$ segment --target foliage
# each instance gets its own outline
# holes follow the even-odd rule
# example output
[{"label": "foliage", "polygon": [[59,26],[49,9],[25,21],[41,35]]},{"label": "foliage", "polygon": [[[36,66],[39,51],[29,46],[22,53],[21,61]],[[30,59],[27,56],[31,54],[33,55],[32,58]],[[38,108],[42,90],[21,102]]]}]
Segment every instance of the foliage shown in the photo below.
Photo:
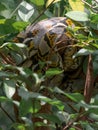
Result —
[{"label": "foliage", "polygon": [[[77,130],[78,125],[82,125],[82,129],[88,130],[89,129],[94,130],[98,130],[98,96],[97,92],[91,99],[91,101],[89,104],[85,102],[84,95],[79,92],[75,93],[68,93],[61,90],[58,86],[54,86],[54,88],[47,88],[50,95],[53,95],[53,98],[46,96],[42,93],[46,87],[42,83],[46,78],[51,76],[60,74],[63,72],[57,68],[49,69],[44,76],[41,73],[37,74],[27,67],[19,66],[26,58],[28,54],[28,51],[25,45],[21,44],[14,43],[12,40],[16,35],[28,26],[28,25],[43,19],[52,17],[65,16],[73,20],[76,25],[74,29],[69,27],[67,28],[70,32],[77,42],[77,46],[82,48],[72,57],[81,56],[85,56],[87,57],[84,62],[83,67],[85,73],[86,73],[88,60],[88,55],[91,54],[93,59],[94,78],[98,77],[98,64],[97,66],[98,60],[98,2],[95,0],[88,0],[84,1],[76,0],[26,0],[1,0],[0,3],[0,112],[3,114],[0,114],[0,130],[33,130],[35,125],[41,126],[42,125],[46,125],[45,122],[41,123],[42,122],[37,122],[36,124],[32,123],[31,117],[40,117],[45,120],[49,120],[51,129],[54,130],[56,126],[59,127],[65,122],[64,128],[61,128],[64,130],[68,128],[70,130]],[[48,104],[52,105],[52,113],[47,114],[43,113],[37,113],[43,105]],[[16,122],[14,112],[14,105],[16,105],[19,111],[19,119],[24,121],[19,123]],[[14,93],[18,87],[18,93],[22,100],[14,100]],[[82,117],[88,114],[87,120],[85,121],[81,120],[81,116]],[[80,112],[81,108],[86,111]],[[79,4],[79,8],[76,8],[77,4]],[[59,99],[57,95],[63,99]]]}]

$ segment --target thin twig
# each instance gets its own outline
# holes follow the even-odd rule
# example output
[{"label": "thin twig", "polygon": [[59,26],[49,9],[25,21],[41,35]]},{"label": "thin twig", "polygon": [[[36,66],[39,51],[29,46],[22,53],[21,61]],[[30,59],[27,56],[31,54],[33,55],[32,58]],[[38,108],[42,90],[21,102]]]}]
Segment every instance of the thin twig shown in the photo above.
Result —
[{"label": "thin twig", "polygon": [[[79,121],[79,119],[80,119],[86,114],[82,112],[78,114],[76,118],[68,123],[62,130],[68,130],[68,128],[70,128],[73,124],[75,122]],[[78,130],[81,130],[79,125]],[[76,125],[76,127],[77,127],[77,126]]]},{"label": "thin twig", "polygon": [[68,106],[75,112],[78,113],[78,110],[70,104],[68,102]]},{"label": "thin twig", "polygon": [[[92,9],[95,9],[95,7],[84,0],[81,1]],[[96,0],[95,1],[98,5],[98,1]],[[95,13],[98,13],[98,11],[95,10]]]}]

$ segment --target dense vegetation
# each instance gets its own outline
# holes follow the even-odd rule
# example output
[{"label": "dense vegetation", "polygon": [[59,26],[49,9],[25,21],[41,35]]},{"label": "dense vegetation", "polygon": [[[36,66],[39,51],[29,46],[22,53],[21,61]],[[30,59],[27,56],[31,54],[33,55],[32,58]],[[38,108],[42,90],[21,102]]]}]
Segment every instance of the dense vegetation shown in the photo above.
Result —
[{"label": "dense vegetation", "polygon": [[[53,130],[98,130],[98,55],[98,1],[96,0],[35,0],[1,0],[0,3],[0,130],[34,130],[34,126],[45,126],[48,119],[50,122],[49,127]],[[20,32],[25,29],[28,25],[46,18],[57,17],[60,16],[67,17],[73,20],[76,26],[74,29],[68,28],[70,32],[77,41],[77,45],[81,48],[73,57],[81,56],[86,57],[83,63],[83,72],[85,75],[85,84],[86,85],[82,86],[78,83],[76,83],[78,90],[72,93],[66,92],[66,90],[62,91],[62,89],[55,86],[52,88],[47,88],[48,93],[52,94],[52,98],[42,94],[43,89],[47,87],[40,84],[43,82],[43,81],[51,76],[56,75],[63,72],[57,68],[47,70],[46,74],[44,75],[33,72],[28,66],[24,67],[20,65],[26,57],[27,47],[21,43],[19,44],[13,42],[13,38]],[[47,113],[37,112],[42,108],[43,104],[47,106],[47,104],[52,107],[51,112]],[[36,122],[32,121],[32,117],[41,117],[45,122]],[[15,114],[18,115],[17,120],[16,119]],[[29,80],[30,76],[33,80]],[[31,91],[32,86],[34,91]],[[83,88],[81,92],[81,87]],[[18,95],[16,94],[18,90]],[[17,113],[18,110],[19,116]]]}]

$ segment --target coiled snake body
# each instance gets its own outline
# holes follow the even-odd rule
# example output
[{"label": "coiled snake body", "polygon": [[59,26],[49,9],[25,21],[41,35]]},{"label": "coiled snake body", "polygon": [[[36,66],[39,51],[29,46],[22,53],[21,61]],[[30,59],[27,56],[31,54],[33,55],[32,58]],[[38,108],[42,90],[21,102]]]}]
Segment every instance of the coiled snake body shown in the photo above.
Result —
[{"label": "coiled snake body", "polygon": [[69,71],[73,71],[77,69],[80,66],[81,62],[80,58],[73,58],[73,55],[77,52],[78,48],[73,46],[75,44],[75,40],[73,38],[71,34],[67,29],[68,25],[69,26],[73,29],[75,25],[73,23],[70,19],[66,19],[65,17],[55,17],[49,19],[43,20],[39,22],[28,27],[25,31],[18,34],[15,40],[17,42],[22,42],[27,45],[29,54],[28,56],[31,62],[30,61],[30,66],[33,66],[34,68],[34,64],[36,64],[40,61],[44,61],[45,63],[45,65],[44,70],[45,70],[50,67],[58,67],[62,68],[65,72]]}]

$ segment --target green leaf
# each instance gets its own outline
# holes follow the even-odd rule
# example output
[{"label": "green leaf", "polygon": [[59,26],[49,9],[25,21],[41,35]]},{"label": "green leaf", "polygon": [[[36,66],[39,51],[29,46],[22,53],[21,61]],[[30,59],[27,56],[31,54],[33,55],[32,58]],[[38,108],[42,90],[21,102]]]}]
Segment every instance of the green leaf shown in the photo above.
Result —
[{"label": "green leaf", "polygon": [[21,96],[24,100],[28,100],[30,98],[35,98],[36,99],[42,95],[39,93],[33,92],[29,92],[22,88],[21,87],[18,91],[20,97]]},{"label": "green leaf", "polygon": [[16,89],[15,90],[16,82],[11,80],[7,80],[3,82],[4,91],[6,95],[8,98],[12,98],[13,94],[14,94]]},{"label": "green leaf", "polygon": [[90,18],[90,27],[91,27],[96,30],[98,30],[98,14],[92,14]]},{"label": "green leaf", "polygon": [[63,70],[62,70],[58,68],[51,68],[46,71],[46,76],[52,76],[57,75],[63,73]]},{"label": "green leaf", "polygon": [[90,18],[91,21],[89,22],[96,23],[98,24],[98,14],[92,14]]},{"label": "green leaf", "polygon": [[49,17],[50,17],[50,18],[54,16],[52,12],[51,12],[47,9],[44,14]]},{"label": "green leaf", "polygon": [[81,102],[79,101],[84,100],[84,98],[82,94],[78,93],[73,93],[69,94],[65,93],[64,95],[68,97],[70,99],[75,102]]},{"label": "green leaf", "polygon": [[6,8],[1,2],[0,4],[0,11],[2,11],[6,9]]},{"label": "green leaf", "polygon": [[41,107],[40,103],[39,102],[35,100],[34,99],[33,103],[31,99],[26,100],[22,99],[20,102],[19,111],[20,109],[20,116],[24,117],[25,116],[29,113],[34,113],[38,112],[38,111]]},{"label": "green leaf", "polygon": [[15,123],[14,125],[13,123],[13,128],[16,130],[26,130],[25,124],[19,123]]},{"label": "green leaf", "polygon": [[97,105],[98,105],[98,94],[96,95],[95,96],[93,100],[94,100],[94,104]]},{"label": "green leaf", "polygon": [[91,113],[89,114],[90,118],[92,118],[93,120],[97,120],[98,122],[98,114]]},{"label": "green leaf", "polygon": [[38,6],[40,6],[44,5],[44,0],[30,0],[32,3]]},{"label": "green leaf", "polygon": [[80,0],[69,0],[69,3],[72,9],[78,11],[84,11],[84,3]]},{"label": "green leaf", "polygon": [[52,101],[52,98],[50,102],[47,103],[49,103],[54,106],[55,106],[61,111],[65,110],[64,109],[64,105],[60,100],[54,99]]},{"label": "green leaf", "polygon": [[3,47],[8,47],[9,48],[9,52],[12,51],[16,52],[22,56],[24,55],[23,51],[22,50],[24,47],[25,51],[27,50],[25,48],[27,47],[23,44],[19,43],[20,44],[14,43],[14,44],[10,42],[8,42],[4,43],[1,47],[0,45],[0,49],[5,48]]},{"label": "green leaf", "polygon": [[94,129],[89,125],[86,125],[86,130],[96,130]]},{"label": "green leaf", "polygon": [[60,93],[64,95],[70,99],[75,102],[81,102],[79,101],[84,100],[84,98],[82,94],[78,93],[66,93],[58,88],[56,86],[54,89],[54,92],[59,93],[60,95]]},{"label": "green leaf", "polygon": [[74,58],[78,56],[87,56],[87,55],[95,53],[95,51],[93,50],[83,48],[81,49],[76,53],[73,55],[73,59]]},{"label": "green leaf", "polygon": [[4,79],[3,78],[11,76],[12,75],[3,71],[0,71],[0,79]]},{"label": "green leaf", "polygon": [[53,122],[54,123],[59,123],[60,125],[60,121],[58,117],[52,114],[43,113],[45,114],[41,113],[39,113],[34,116],[36,117],[40,117],[44,119],[46,119]]},{"label": "green leaf", "polygon": [[85,22],[89,21],[89,17],[87,13],[80,11],[71,11],[67,13],[66,12],[66,16],[72,19],[73,20],[81,22]]},{"label": "green leaf", "polygon": [[[48,0],[46,4],[46,7],[48,7],[52,2],[55,3],[60,1],[62,0]],[[55,2],[53,2],[53,1],[54,1]]]},{"label": "green leaf", "polygon": [[1,22],[0,25],[0,34],[1,36],[6,34],[10,34],[11,33],[16,32],[15,28],[11,25],[16,21],[12,19],[8,19],[6,20],[2,19],[0,22]]},{"label": "green leaf", "polygon": [[75,128],[71,128],[68,130],[77,130]]},{"label": "green leaf", "polygon": [[26,22],[18,21],[13,23],[13,27],[20,32],[21,31],[25,28],[26,28],[29,23],[30,22]]},{"label": "green leaf", "polygon": [[40,93],[32,92],[25,91],[23,88],[20,88],[18,92],[19,93],[19,97],[20,95],[23,99],[28,100],[29,98],[36,99],[40,101],[45,101],[43,102],[48,103],[55,106],[60,110],[63,110],[64,108],[64,104],[60,101],[56,99],[52,99],[42,95]]},{"label": "green leaf", "polygon": [[85,108],[88,113],[93,113],[97,115],[98,115],[98,105],[88,104],[86,104],[82,99],[81,102],[80,101],[78,105],[81,107]]},{"label": "green leaf", "polygon": [[33,5],[31,5],[25,1],[23,1],[20,5],[19,9],[18,10],[19,17],[24,21],[28,22],[30,18],[31,18],[34,13],[34,9]]},{"label": "green leaf", "polygon": [[12,100],[6,97],[2,96],[0,96],[0,102],[1,102],[11,101],[12,103]]}]

